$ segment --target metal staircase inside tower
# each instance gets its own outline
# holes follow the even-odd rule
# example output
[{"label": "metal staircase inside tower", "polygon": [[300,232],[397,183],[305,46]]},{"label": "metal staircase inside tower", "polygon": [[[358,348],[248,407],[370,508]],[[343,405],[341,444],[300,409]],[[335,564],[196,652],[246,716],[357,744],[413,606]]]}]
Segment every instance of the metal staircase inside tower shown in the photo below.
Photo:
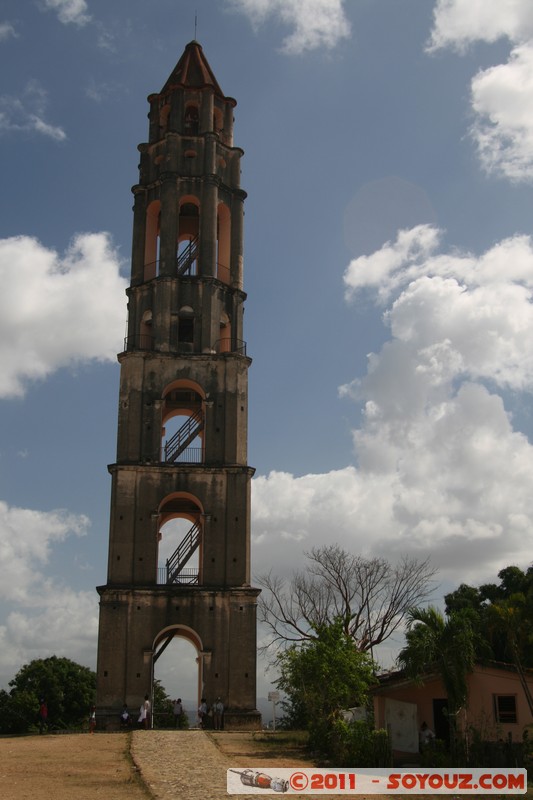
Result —
[{"label": "metal staircase inside tower", "polygon": [[179,255],[177,259],[177,275],[182,276],[191,271],[192,266],[197,261],[199,246],[199,239],[197,235],[195,238],[191,239],[186,247]]},{"label": "metal staircase inside tower", "polygon": [[197,410],[190,416],[173,436],[166,443],[164,449],[165,462],[175,462],[184,451],[194,440],[203,429],[204,425],[203,416],[201,411]]},{"label": "metal staircase inside tower", "polygon": [[173,554],[166,562],[166,580],[167,584],[174,583],[190,583],[197,582],[198,578],[198,571],[191,571],[190,575],[183,575],[183,569],[194,553],[200,544],[201,534],[201,525],[197,521],[190,529]]}]

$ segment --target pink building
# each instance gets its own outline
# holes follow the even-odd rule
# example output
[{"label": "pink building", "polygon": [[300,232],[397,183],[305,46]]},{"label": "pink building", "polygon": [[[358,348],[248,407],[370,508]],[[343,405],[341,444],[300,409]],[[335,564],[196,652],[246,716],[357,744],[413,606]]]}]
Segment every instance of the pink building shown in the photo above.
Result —
[{"label": "pink building", "polygon": [[[421,686],[398,672],[381,677],[379,687],[374,690],[375,728],[387,728],[391,734],[393,751],[398,755],[419,753],[419,733],[424,721],[438,739],[446,740],[448,736],[447,699],[441,678],[435,673],[429,673]],[[533,723],[533,719],[519,675],[512,665],[491,662],[486,665],[477,665],[468,678],[469,695],[467,708],[461,711],[458,720],[458,728],[467,732],[472,728],[476,729],[484,741],[512,740],[516,742],[521,741],[525,728]],[[527,670],[526,681],[530,692],[533,696],[533,670]]]}]

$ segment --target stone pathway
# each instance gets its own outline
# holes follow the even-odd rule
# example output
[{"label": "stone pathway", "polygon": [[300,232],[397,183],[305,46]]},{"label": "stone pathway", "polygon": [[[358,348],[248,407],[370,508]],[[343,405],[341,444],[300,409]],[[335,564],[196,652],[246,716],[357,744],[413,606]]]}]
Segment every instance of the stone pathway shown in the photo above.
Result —
[{"label": "stone pathway", "polygon": [[141,731],[133,731],[131,752],[133,759],[143,779],[148,786],[156,800],[176,800],[181,797],[190,800],[228,800],[231,796],[238,800],[257,800],[258,795],[227,795],[226,770],[232,765],[203,731],[199,730],[181,731],[154,731],[149,732]]}]

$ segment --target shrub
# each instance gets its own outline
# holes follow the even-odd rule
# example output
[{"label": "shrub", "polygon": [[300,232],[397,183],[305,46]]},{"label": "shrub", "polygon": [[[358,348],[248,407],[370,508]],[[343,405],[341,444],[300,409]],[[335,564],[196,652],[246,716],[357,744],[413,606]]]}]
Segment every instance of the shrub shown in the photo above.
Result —
[{"label": "shrub", "polygon": [[390,738],[386,730],[380,729],[376,730],[365,720],[348,723],[339,718],[335,720],[330,729],[328,755],[338,767],[385,768],[392,766],[392,756]]}]

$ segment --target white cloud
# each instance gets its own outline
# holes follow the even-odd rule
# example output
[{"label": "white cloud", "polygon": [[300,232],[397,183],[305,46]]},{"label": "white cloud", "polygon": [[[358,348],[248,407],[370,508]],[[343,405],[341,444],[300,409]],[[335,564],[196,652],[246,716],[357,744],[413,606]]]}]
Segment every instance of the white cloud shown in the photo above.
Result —
[{"label": "white cloud", "polygon": [[0,297],[0,358],[2,365],[0,376],[0,397],[19,396],[23,394],[27,381],[44,378],[61,367],[92,360],[114,361],[120,346],[124,323],[124,292],[127,282],[119,274],[120,261],[107,233],[79,234],[63,256],[45,247],[33,238],[22,236],[0,240],[0,274],[3,288]]},{"label": "white cloud", "polygon": [[0,23],[0,42],[4,41],[12,37],[16,38],[18,35],[14,26],[14,25],[8,22]]},{"label": "white cloud", "polygon": [[265,571],[283,555],[284,570],[290,571],[302,565],[302,552],[331,540],[354,552],[394,559],[405,553],[423,558],[429,555],[442,580],[450,585],[494,579],[501,568],[510,564],[530,565],[533,540],[533,496],[529,488],[533,469],[533,447],[525,435],[513,428],[513,421],[505,407],[506,393],[533,392],[533,315],[531,296],[533,284],[533,244],[527,236],[504,240],[480,255],[442,251],[439,231],[426,225],[398,234],[398,238],[375,253],[352,261],[344,276],[352,301],[362,289],[386,305],[384,319],[392,334],[380,351],[369,355],[367,375],[340,388],[340,393],[362,406],[362,424],[352,434],[357,466],[320,475],[295,476],[276,472],[254,479],[252,504],[255,572]]},{"label": "white cloud", "polygon": [[399,293],[384,317],[390,325],[394,340],[416,348],[417,373],[434,384],[444,383],[460,375],[494,382],[502,388],[533,391],[533,306],[531,302],[533,286],[533,244],[529,236],[515,236],[498,243],[479,257],[457,251],[445,254],[437,252],[440,239],[439,230],[424,224],[398,234],[396,242],[387,244],[374,254],[352,260],[344,275],[347,298],[351,299],[363,288],[374,288],[382,302],[389,301],[395,292]]},{"label": "white cloud", "polygon": [[470,43],[478,41],[493,42],[505,36],[514,46],[507,62],[482,70],[471,81],[471,103],[474,119],[470,132],[476,145],[482,166],[488,172],[516,181],[531,181],[533,177],[533,54],[533,5],[530,0],[437,0],[434,12],[434,23],[428,47],[429,52],[448,46],[463,52]]},{"label": "white cloud", "polygon": [[96,648],[98,625],[98,598],[95,592],[78,592],[62,587],[48,587],[48,591],[42,592],[39,586],[35,591],[41,593],[41,603],[38,610],[28,609],[20,606],[6,615],[4,622],[0,627],[0,687],[5,687],[23,665],[36,658],[45,658],[52,655],[69,658],[76,662],[94,669],[96,665]]},{"label": "white cloud", "polygon": [[73,515],[64,510],[45,512],[8,506],[4,501],[0,501],[0,562],[4,565],[2,581],[0,585],[0,599],[21,602],[30,605],[42,603],[42,593],[45,583],[41,570],[48,564],[52,548],[56,543],[61,542],[71,535],[82,536],[86,534],[89,524],[88,518],[82,515]]},{"label": "white cloud", "polygon": [[533,36],[533,6],[529,0],[437,0],[434,11],[434,24],[428,49],[433,50],[443,47],[450,46],[462,50],[470,44],[476,41],[494,42],[503,37],[507,37],[514,42],[524,41]]},{"label": "white cloud", "polygon": [[495,66],[479,72],[472,80],[472,105],[476,118],[471,133],[477,145],[480,159],[487,172],[495,172],[514,181],[528,181],[533,179],[533,42],[515,47],[507,63]]},{"label": "white cloud", "polygon": [[230,0],[231,5],[248,16],[255,27],[260,27],[270,16],[295,30],[284,39],[282,48],[285,53],[295,55],[318,48],[330,49],[336,46],[341,40],[350,36],[350,25],[344,13],[343,0]]},{"label": "white cloud", "polygon": [[58,141],[62,141],[67,138],[66,134],[62,128],[48,124],[38,117],[34,115],[30,115],[28,119],[35,131]]},{"label": "white cloud", "polygon": [[115,82],[103,82],[97,83],[91,79],[85,90],[85,95],[90,99],[98,103],[101,103],[119,92],[124,93],[128,89]]},{"label": "white cloud", "polygon": [[3,623],[0,627],[0,685],[6,685],[20,667],[32,659],[54,654],[67,656],[80,663],[94,667],[97,634],[98,600],[95,592],[78,592],[47,577],[47,573],[54,556],[54,550],[70,536],[82,537],[87,534],[91,522],[83,515],[75,515],[63,510],[45,512],[37,510],[12,507],[0,500],[0,560],[2,564],[2,578],[0,589]]},{"label": "white cloud", "polygon": [[67,137],[65,131],[60,127],[51,125],[45,121],[47,102],[47,92],[36,80],[31,80],[27,84],[20,98],[7,95],[0,96],[0,132],[19,132],[38,133],[58,141],[64,141]]},{"label": "white cloud", "polygon": [[64,24],[75,24],[81,27],[90,22],[91,16],[87,14],[88,6],[86,0],[44,0],[46,8],[57,12],[58,20]]}]

